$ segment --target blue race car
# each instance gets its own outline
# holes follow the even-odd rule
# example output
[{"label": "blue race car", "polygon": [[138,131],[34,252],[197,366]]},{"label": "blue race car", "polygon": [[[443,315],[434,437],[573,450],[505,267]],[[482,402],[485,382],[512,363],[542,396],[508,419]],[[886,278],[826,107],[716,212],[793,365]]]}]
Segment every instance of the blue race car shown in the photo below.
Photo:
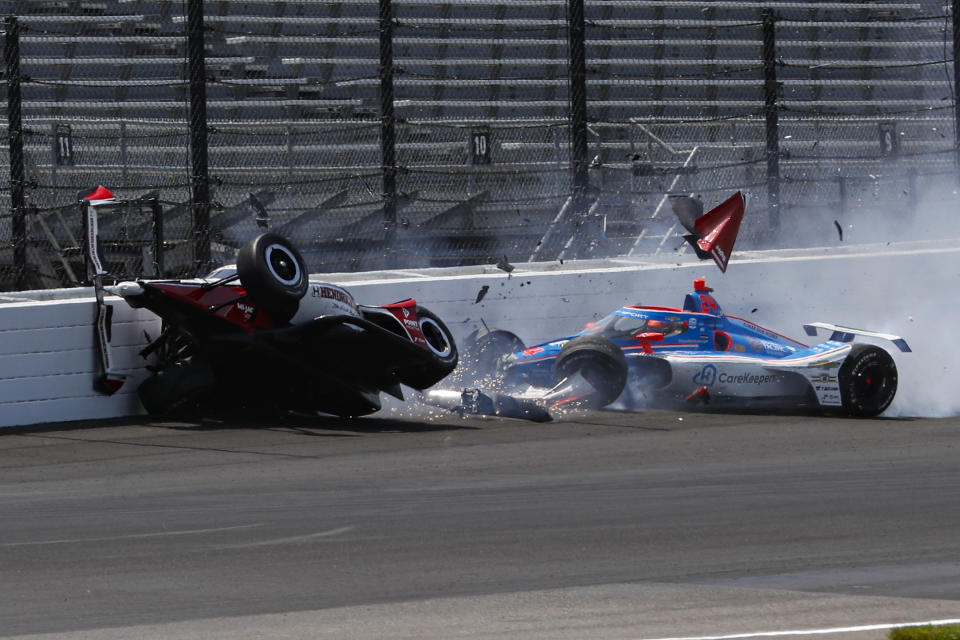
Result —
[{"label": "blue race car", "polygon": [[468,375],[479,380],[483,388],[461,392],[427,391],[428,402],[467,413],[545,420],[569,407],[601,408],[616,402],[629,406],[673,408],[695,404],[725,407],[798,409],[817,408],[867,418],[881,413],[891,404],[897,389],[897,368],[889,352],[876,344],[853,343],[857,337],[889,342],[903,352],[911,351],[906,342],[897,336],[820,323],[803,325],[808,335],[815,337],[820,329],[831,333],[827,341],[809,346],[741,318],[725,315],[703,279],[697,279],[681,307],[625,306],[571,336],[528,347],[509,331],[482,329],[468,337],[464,350]]}]

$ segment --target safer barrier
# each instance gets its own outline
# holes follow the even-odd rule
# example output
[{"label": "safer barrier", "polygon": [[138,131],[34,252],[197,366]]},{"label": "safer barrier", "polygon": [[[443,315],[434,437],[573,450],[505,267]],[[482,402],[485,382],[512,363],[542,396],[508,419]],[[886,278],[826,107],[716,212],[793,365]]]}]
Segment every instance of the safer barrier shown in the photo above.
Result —
[{"label": "safer barrier", "polygon": [[[944,343],[942,322],[952,316],[952,297],[956,282],[957,249],[950,243],[929,242],[894,245],[820,248],[795,251],[739,253],[722,276],[711,263],[682,262],[617,260],[521,264],[510,272],[492,266],[351,274],[324,274],[321,279],[346,286],[361,303],[381,304],[412,296],[442,317],[458,340],[482,325],[510,328],[528,344],[571,333],[622,304],[679,305],[693,278],[705,275],[726,313],[745,317],[803,340],[802,321],[823,320],[904,335],[921,359],[925,349],[942,360],[945,373],[936,368],[938,379],[952,375],[946,368],[952,357]],[[95,304],[91,288],[4,295],[0,304],[0,426],[119,417],[143,412],[134,390],[147,372],[138,352],[160,329],[159,320],[148,311],[131,309],[119,298],[107,298],[114,307],[112,327],[115,368],[129,377],[116,396],[101,395],[93,389],[99,371],[94,340]],[[910,366],[902,367],[901,387],[910,373]]]}]

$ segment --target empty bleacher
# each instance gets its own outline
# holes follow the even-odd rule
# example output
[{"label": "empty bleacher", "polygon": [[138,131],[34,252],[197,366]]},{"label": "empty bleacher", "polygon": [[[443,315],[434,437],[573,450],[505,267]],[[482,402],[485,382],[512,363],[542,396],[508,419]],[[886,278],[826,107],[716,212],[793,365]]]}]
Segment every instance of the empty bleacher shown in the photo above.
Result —
[{"label": "empty bleacher", "polygon": [[[691,0],[588,0],[585,5],[590,182],[599,191],[595,213],[607,220],[606,252],[639,254],[671,251],[672,222],[662,197],[667,192],[697,193],[710,202],[737,188],[752,192],[756,208],[745,229],[746,243],[789,243],[787,234],[772,238],[766,213],[766,138],[761,8],[771,8],[776,19],[782,217],[788,229],[812,220],[811,208],[896,210],[916,201],[916,194],[888,197],[955,173],[951,35],[942,4],[931,2],[695,2]],[[531,257],[571,191],[566,0],[393,0],[393,45],[400,263],[416,267]],[[218,0],[205,2],[206,93],[215,254],[225,257],[257,231],[249,208],[251,194],[261,194],[273,224],[290,233],[317,270],[361,269],[383,253],[378,1],[295,1]],[[30,206],[47,212],[72,204],[79,190],[98,182],[131,199],[152,191],[173,211],[172,245],[189,236],[190,136],[184,1],[7,0],[0,8],[21,21],[23,114]],[[35,245],[69,240],[44,227],[39,212],[29,230]],[[470,145],[476,131],[490,140],[489,164],[473,164]],[[58,161],[53,144],[68,126],[74,152],[69,162]],[[881,149],[881,126],[896,135],[895,154]],[[0,243],[10,243],[9,215],[0,216]],[[0,210],[9,212],[9,191],[0,192]],[[7,177],[6,151],[0,155],[0,181]],[[9,249],[0,249],[0,265],[8,262]]]}]

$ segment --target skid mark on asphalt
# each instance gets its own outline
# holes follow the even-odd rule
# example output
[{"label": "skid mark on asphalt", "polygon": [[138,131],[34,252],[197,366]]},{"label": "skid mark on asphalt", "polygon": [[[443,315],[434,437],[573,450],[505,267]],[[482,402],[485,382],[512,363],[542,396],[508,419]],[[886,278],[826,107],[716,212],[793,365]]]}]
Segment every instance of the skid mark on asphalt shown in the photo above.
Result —
[{"label": "skid mark on asphalt", "polygon": [[228,545],[223,545],[219,548],[230,549],[249,548],[276,545],[301,543],[334,536],[354,530],[354,526],[346,526],[330,530],[303,535],[272,539],[254,542]]},{"label": "skid mark on asphalt", "polygon": [[0,547],[16,547],[61,544],[112,541],[134,539],[156,538],[160,537],[214,533],[265,526],[261,523],[256,524],[242,525],[227,527],[167,531],[104,537],[86,538],[76,538],[34,541],[0,543]]},{"label": "skid mark on asphalt", "polygon": [[[183,445],[155,442],[142,442],[131,440],[118,440],[49,435],[45,434],[26,434],[23,436],[48,440],[60,440],[84,443],[117,445],[131,447],[151,448],[181,450],[261,456],[287,458],[312,459],[322,459],[325,456],[271,451],[236,449],[217,447]],[[333,433],[332,437],[344,437]]]},{"label": "skid mark on asphalt", "polygon": [[949,625],[954,624],[960,624],[960,619],[948,619],[944,620],[891,623],[886,623],[856,626],[798,630],[751,632],[736,634],[709,636],[698,636],[645,639],[643,640],[735,640],[751,638],[772,637],[805,636],[837,634],[887,630],[904,627]]}]

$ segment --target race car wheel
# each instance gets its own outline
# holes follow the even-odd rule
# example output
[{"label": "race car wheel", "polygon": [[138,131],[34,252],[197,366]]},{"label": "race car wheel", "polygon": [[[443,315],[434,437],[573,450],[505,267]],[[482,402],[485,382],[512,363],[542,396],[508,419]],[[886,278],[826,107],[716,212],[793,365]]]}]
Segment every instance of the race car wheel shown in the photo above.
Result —
[{"label": "race car wheel", "polygon": [[437,383],[451,373],[456,367],[459,357],[458,351],[452,336],[444,323],[434,314],[424,307],[418,306],[416,310],[418,322],[426,340],[428,349],[433,355],[433,362],[428,365],[419,365],[414,368],[406,370],[400,378],[401,382],[413,388],[421,391]]},{"label": "race car wheel", "polygon": [[212,393],[217,383],[212,368],[204,362],[195,360],[188,363],[176,363],[156,373],[142,382],[137,391],[139,399],[149,414],[156,416],[170,417],[186,414],[195,409]]},{"label": "race car wheel", "polygon": [[237,258],[237,270],[241,283],[251,298],[258,306],[263,307],[277,322],[286,322],[294,315],[300,301],[306,293],[309,285],[306,265],[301,255],[287,239],[275,233],[265,233],[253,239],[239,251]]},{"label": "race car wheel", "polygon": [[481,328],[468,335],[464,345],[465,360],[471,372],[480,377],[487,377],[499,374],[498,367],[503,357],[516,352],[524,350],[525,346],[522,340],[513,333],[505,330]]},{"label": "race car wheel", "polygon": [[583,406],[590,408],[602,408],[617,399],[625,387],[628,371],[626,360],[620,348],[610,340],[597,336],[583,336],[574,339],[565,344],[558,355],[555,365],[555,381],[559,382],[578,373],[586,379],[595,390],[591,395],[577,401]]},{"label": "race car wheel", "polygon": [[443,322],[433,313],[426,308],[418,305],[416,309],[418,322],[426,340],[430,350],[434,355],[438,363],[448,372],[455,368],[459,358],[457,347],[449,330]]},{"label": "race car wheel", "polygon": [[873,417],[883,412],[891,403],[895,395],[897,387],[897,370],[893,359],[888,352],[878,346],[861,344],[854,344],[839,371],[838,375],[843,409],[850,415],[858,417]]}]

